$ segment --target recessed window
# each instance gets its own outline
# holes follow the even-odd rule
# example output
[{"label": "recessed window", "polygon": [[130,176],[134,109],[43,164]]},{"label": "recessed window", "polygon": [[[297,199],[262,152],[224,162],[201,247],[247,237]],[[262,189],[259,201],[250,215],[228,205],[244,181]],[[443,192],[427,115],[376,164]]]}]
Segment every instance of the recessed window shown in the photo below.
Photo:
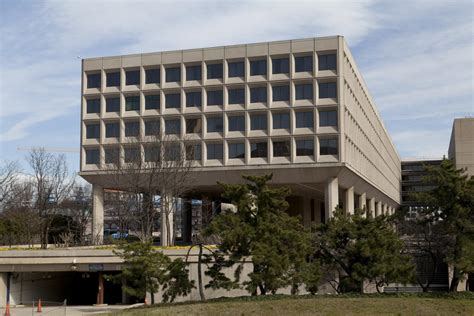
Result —
[{"label": "recessed window", "polygon": [[107,98],[106,99],[106,112],[120,112],[120,97],[109,97]]},{"label": "recessed window", "polygon": [[180,93],[169,93],[165,95],[166,108],[180,108],[181,106],[181,97]]},{"label": "recessed window", "polygon": [[207,91],[207,105],[223,105],[223,91],[221,90],[214,90],[210,91]]},{"label": "recessed window", "polygon": [[87,77],[87,88],[99,88],[100,90],[101,84],[101,75],[100,73],[98,74],[88,74]]},{"label": "recessed window", "polygon": [[202,101],[202,95],[201,91],[188,91],[190,92],[186,92],[186,107],[201,107]]},{"label": "recessed window", "polygon": [[290,141],[273,141],[273,156],[276,157],[289,157],[290,155]]},{"label": "recessed window", "polygon": [[125,110],[128,111],[139,111],[140,109],[140,97],[138,96],[129,96],[125,97]]},{"label": "recessed window", "polygon": [[250,61],[250,74],[251,76],[260,75],[266,75],[267,73],[267,61],[266,59],[263,59],[259,60],[254,60]]},{"label": "recessed window", "polygon": [[223,145],[219,143],[211,143],[207,144],[207,158],[208,160],[219,159],[223,159]]},{"label": "recessed window", "polygon": [[295,57],[295,72],[312,72],[313,70],[313,56],[302,56],[298,57]]},{"label": "recessed window", "polygon": [[138,70],[135,70],[131,71],[126,71],[126,85],[140,85],[140,71]]},{"label": "recessed window", "polygon": [[160,107],[160,95],[158,94],[156,95],[146,95],[145,98],[145,109],[147,110],[151,110],[153,109],[158,110]]},{"label": "recessed window", "polygon": [[148,146],[144,146],[144,158],[145,162],[159,162],[160,160],[160,153],[161,155],[160,147],[155,145],[146,145]]},{"label": "recessed window", "polygon": [[149,120],[144,122],[145,131],[145,135],[148,136],[156,136],[160,134],[160,121],[158,120]]},{"label": "recessed window", "polygon": [[100,162],[100,150],[98,149],[88,149],[85,151],[86,157],[86,164],[99,164]]},{"label": "recessed window", "polygon": [[324,83],[319,83],[319,97],[320,99],[325,98],[337,98],[337,95],[336,82],[322,82]]},{"label": "recessed window", "polygon": [[85,102],[87,102],[87,113],[100,113],[100,99],[89,99]]},{"label": "recessed window", "polygon": [[165,69],[166,82],[180,82],[181,78],[181,71],[180,67],[171,67]]},{"label": "recessed window", "polygon": [[338,153],[338,143],[337,138],[328,138],[326,139],[321,139],[319,140],[320,146],[320,155],[337,155]]},{"label": "recessed window", "polygon": [[289,101],[289,86],[287,85],[284,85],[280,86],[273,86],[272,89],[272,97],[273,101]]},{"label": "recessed window", "polygon": [[104,152],[105,163],[117,163],[119,162],[120,154],[120,149],[118,148],[106,148],[105,147]]},{"label": "recessed window", "polygon": [[139,136],[140,128],[140,123],[137,121],[128,121],[130,122],[125,122],[125,137],[134,137]]},{"label": "recessed window", "polygon": [[259,102],[266,103],[267,101],[267,88],[265,87],[255,87],[250,89],[250,101],[251,103],[255,103]]},{"label": "recessed window", "polygon": [[322,55],[318,55],[318,69],[321,70],[335,70],[337,69],[336,58],[336,54],[326,54]]},{"label": "recessed window", "polygon": [[145,72],[145,80],[146,84],[159,84],[160,82],[160,69],[146,69]]},{"label": "recessed window", "polygon": [[207,117],[207,133],[216,132],[220,133],[223,132],[223,120],[222,116],[210,116],[212,117]]},{"label": "recessed window", "polygon": [[314,126],[314,120],[313,111],[303,111],[301,112],[296,112],[296,128],[313,128]]},{"label": "recessed window", "polygon": [[272,73],[275,74],[285,74],[289,73],[289,58],[272,58]]},{"label": "recessed window", "polygon": [[267,142],[254,142],[252,143],[251,144],[251,158],[266,158],[268,154],[267,147]]},{"label": "recessed window", "polygon": [[231,104],[244,104],[245,102],[245,89],[243,88],[238,88],[236,89],[229,89],[228,92],[228,103]]},{"label": "recessed window", "polygon": [[165,134],[169,135],[180,134],[181,128],[181,123],[179,119],[170,119],[165,121]]},{"label": "recessed window", "polygon": [[187,118],[186,121],[186,133],[189,134],[197,134],[201,133],[202,129],[202,119],[200,118]]},{"label": "recessed window", "polygon": [[267,115],[265,114],[254,114],[250,116],[251,124],[251,130],[267,130]]},{"label": "recessed window", "polygon": [[86,138],[89,139],[96,139],[100,138],[100,124],[96,123],[98,124],[87,124],[86,127]]},{"label": "recessed window", "polygon": [[273,113],[273,129],[289,129],[290,127],[290,117],[289,113]]},{"label": "recessed window", "polygon": [[244,77],[245,73],[245,65],[243,61],[241,62],[229,62],[228,65],[228,77]]},{"label": "recessed window", "polygon": [[245,158],[245,145],[242,141],[242,143],[229,143],[228,145],[228,149],[229,159],[234,159]]},{"label": "recessed window", "polygon": [[207,67],[207,79],[219,79],[223,78],[223,66],[220,62],[219,64],[208,64]]},{"label": "recessed window", "polygon": [[108,138],[116,138],[120,137],[120,123],[118,122],[112,122],[110,123],[106,123],[105,126],[105,137]]},{"label": "recessed window", "polygon": [[313,156],[314,154],[314,140],[312,139],[302,139],[300,140],[296,140],[296,155],[299,156]]},{"label": "recessed window", "polygon": [[106,73],[106,86],[109,87],[119,87],[120,85],[120,72],[109,72],[111,73]]},{"label": "recessed window", "polygon": [[244,115],[241,115],[237,116],[229,116],[228,119],[228,130],[231,131],[237,131],[244,132],[245,130],[245,119]]},{"label": "recessed window", "polygon": [[200,161],[202,158],[202,151],[201,144],[187,144],[185,148],[186,152],[186,158],[187,160],[191,160]]},{"label": "recessed window", "polygon": [[186,66],[186,80],[188,81],[201,80],[202,76],[201,65],[193,65],[191,66]]},{"label": "recessed window", "polygon": [[333,110],[330,111],[319,111],[319,125],[320,127],[331,126],[338,126],[337,111]]},{"label": "recessed window", "polygon": [[168,161],[180,161],[181,159],[181,146],[179,143],[173,142],[174,143],[166,144],[164,147],[164,159]]},{"label": "recessed window", "polygon": [[125,163],[129,163],[138,162],[141,160],[141,156],[140,149],[139,147],[128,147],[124,148],[124,159]]},{"label": "recessed window", "polygon": [[313,98],[313,86],[310,82],[309,84],[299,84],[295,85],[295,99],[298,100],[312,100]]}]

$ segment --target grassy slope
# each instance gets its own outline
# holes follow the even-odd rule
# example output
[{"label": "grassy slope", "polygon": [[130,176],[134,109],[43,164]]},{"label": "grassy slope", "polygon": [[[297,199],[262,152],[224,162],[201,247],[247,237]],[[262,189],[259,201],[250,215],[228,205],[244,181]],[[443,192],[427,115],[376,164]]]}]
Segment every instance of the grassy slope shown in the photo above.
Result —
[{"label": "grassy slope", "polygon": [[455,298],[449,297],[409,296],[404,297],[383,295],[385,296],[338,297],[280,297],[276,299],[231,299],[206,303],[180,304],[175,304],[129,310],[120,314],[124,316],[151,315],[268,315],[369,315],[474,315],[474,296],[468,296]]}]

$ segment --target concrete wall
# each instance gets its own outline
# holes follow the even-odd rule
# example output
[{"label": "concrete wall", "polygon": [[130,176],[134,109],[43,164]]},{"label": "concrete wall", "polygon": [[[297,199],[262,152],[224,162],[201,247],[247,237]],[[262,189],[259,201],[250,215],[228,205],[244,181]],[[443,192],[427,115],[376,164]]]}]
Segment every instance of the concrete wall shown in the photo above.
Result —
[{"label": "concrete wall", "polygon": [[453,127],[450,142],[448,154],[449,158],[454,160],[455,164],[457,168],[467,168],[467,174],[474,177],[474,118],[463,118],[461,119],[455,119],[453,123]]}]

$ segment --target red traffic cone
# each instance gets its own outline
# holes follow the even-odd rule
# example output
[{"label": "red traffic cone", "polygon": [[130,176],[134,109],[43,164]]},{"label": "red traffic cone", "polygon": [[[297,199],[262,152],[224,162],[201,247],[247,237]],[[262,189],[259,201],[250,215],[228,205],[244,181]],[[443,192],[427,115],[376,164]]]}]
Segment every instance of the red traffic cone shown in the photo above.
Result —
[{"label": "red traffic cone", "polygon": [[10,304],[8,303],[7,302],[6,307],[5,311],[4,316],[11,316],[10,309]]},{"label": "red traffic cone", "polygon": [[38,302],[37,309],[37,313],[41,313],[42,311],[42,306],[41,299],[39,299]]}]

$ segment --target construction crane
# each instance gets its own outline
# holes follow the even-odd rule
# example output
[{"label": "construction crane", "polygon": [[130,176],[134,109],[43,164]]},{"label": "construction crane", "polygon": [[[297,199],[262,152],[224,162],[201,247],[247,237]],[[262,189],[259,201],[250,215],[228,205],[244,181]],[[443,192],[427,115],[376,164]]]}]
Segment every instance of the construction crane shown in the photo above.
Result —
[{"label": "construction crane", "polygon": [[62,147],[17,147],[17,151],[31,151],[35,149],[42,149],[46,151],[47,152],[69,153],[79,153],[79,149]]}]

